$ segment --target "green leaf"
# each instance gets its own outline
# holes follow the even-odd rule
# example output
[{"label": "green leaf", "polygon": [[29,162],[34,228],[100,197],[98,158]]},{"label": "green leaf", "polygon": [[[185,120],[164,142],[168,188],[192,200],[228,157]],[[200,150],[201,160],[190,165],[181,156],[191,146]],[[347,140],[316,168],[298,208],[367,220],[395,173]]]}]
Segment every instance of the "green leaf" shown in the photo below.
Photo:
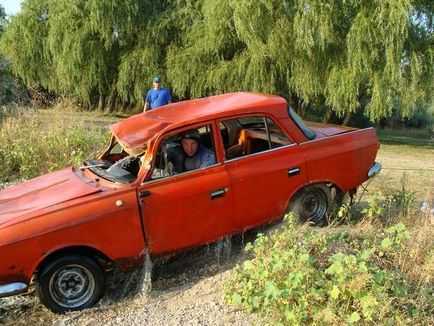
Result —
[{"label": "green leaf", "polygon": [[306,262],[310,260],[310,255],[307,253],[303,253],[302,255],[301,253],[299,257],[300,261],[305,262]]},{"label": "green leaf", "polygon": [[284,309],[284,315],[286,320],[289,321],[295,321],[296,319],[296,317],[294,313],[293,306],[291,305],[286,305]]},{"label": "green leaf", "polygon": [[254,296],[252,299],[252,304],[255,308],[259,308],[261,303],[261,298],[258,296]]},{"label": "green leaf", "polygon": [[359,270],[364,273],[367,273],[368,271],[368,267],[367,269],[366,263],[367,262],[363,261],[359,263]]},{"label": "green leaf", "polygon": [[363,309],[365,310],[370,307],[376,306],[378,303],[374,296],[370,295],[372,294],[368,294],[359,300]]},{"label": "green leaf", "polygon": [[359,313],[355,312],[353,312],[350,316],[348,322],[352,324],[360,320],[360,316]]},{"label": "green leaf", "polygon": [[232,296],[232,303],[238,305],[240,305],[242,302],[242,296],[241,298],[240,294],[236,293],[233,293]]},{"label": "green leaf", "polygon": [[253,246],[251,242],[249,242],[245,245],[244,250],[246,252],[248,252],[252,250],[253,248]]},{"label": "green leaf", "polygon": [[362,260],[366,260],[365,261],[369,259],[371,255],[371,251],[369,250],[364,250],[360,255],[360,259]]},{"label": "green leaf", "polygon": [[291,284],[292,288],[296,288],[300,283],[303,280],[304,276],[301,272],[297,272],[292,278],[291,280]]},{"label": "green leaf", "polygon": [[392,243],[391,239],[387,237],[388,238],[384,238],[381,243],[381,247],[386,249],[390,247],[392,244]]},{"label": "green leaf", "polygon": [[276,286],[272,281],[267,281],[265,285],[265,293],[264,291],[265,296],[273,298],[277,297],[280,293],[279,289]]},{"label": "green leaf", "polygon": [[249,260],[248,260],[244,262],[243,265],[244,270],[250,270],[254,268],[252,267],[254,267],[252,262]]},{"label": "green leaf", "polygon": [[411,317],[415,317],[419,316],[420,312],[419,311],[416,307],[412,306],[409,306],[407,310],[409,314]]},{"label": "green leaf", "polygon": [[393,291],[396,296],[401,298],[405,297],[407,292],[405,288],[405,287],[401,286],[403,285],[396,284],[393,287]]},{"label": "green leaf", "polygon": [[383,285],[384,284],[385,276],[385,271],[382,270],[378,272],[374,275],[373,279],[375,283],[379,285]]},{"label": "green leaf", "polygon": [[339,297],[340,291],[338,287],[334,285],[332,291],[331,289],[330,294],[331,298],[336,299]]}]

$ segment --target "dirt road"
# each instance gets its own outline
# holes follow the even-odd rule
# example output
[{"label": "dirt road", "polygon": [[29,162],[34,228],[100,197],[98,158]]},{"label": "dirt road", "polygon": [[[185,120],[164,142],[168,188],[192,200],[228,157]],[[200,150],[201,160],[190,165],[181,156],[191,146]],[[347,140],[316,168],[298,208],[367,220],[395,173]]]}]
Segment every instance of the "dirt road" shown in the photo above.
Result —
[{"label": "dirt road", "polygon": [[[222,252],[222,247],[221,243],[203,247],[177,256],[163,263],[158,263],[154,268],[154,273],[151,291],[145,290],[146,286],[142,283],[143,275],[141,271],[126,274],[115,271],[110,274],[105,295],[101,302],[94,308],[79,312],[68,313],[64,315],[53,314],[42,306],[34,293],[13,297],[0,299],[0,325],[105,325],[210,325],[247,325],[258,324],[258,317],[247,314],[226,304],[222,297],[223,284],[230,276],[231,272],[235,265],[246,258],[241,249],[242,243],[238,237],[232,240],[232,249],[230,254]],[[251,234],[249,240],[254,239]]]}]

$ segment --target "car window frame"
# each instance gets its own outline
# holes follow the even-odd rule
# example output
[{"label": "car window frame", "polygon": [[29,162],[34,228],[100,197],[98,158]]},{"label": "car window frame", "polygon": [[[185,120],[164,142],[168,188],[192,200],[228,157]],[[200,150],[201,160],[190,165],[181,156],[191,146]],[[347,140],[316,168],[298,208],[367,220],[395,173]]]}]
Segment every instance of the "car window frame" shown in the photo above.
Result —
[{"label": "car window frame", "polygon": [[[162,182],[166,180],[172,180],[176,178],[200,172],[219,166],[223,164],[223,154],[220,152],[223,150],[220,138],[216,137],[220,135],[220,130],[216,131],[218,126],[215,120],[205,120],[207,121],[198,122],[193,124],[181,126],[175,129],[170,130],[163,134],[158,137],[154,146],[153,147],[152,159],[150,167],[143,180],[142,179],[141,185],[158,182]],[[212,137],[214,144],[214,151],[216,159],[216,163],[212,165],[206,167],[193,170],[160,178],[152,179],[152,172],[155,166],[157,155],[159,149],[161,144],[168,138],[172,137],[185,131],[192,129],[197,129],[207,125],[211,126]]]},{"label": "car window frame", "polygon": [[[229,160],[225,158],[225,150],[223,146],[223,141],[222,136],[219,129],[219,141],[222,145],[222,155],[223,163],[228,163],[239,160],[248,158],[266,153],[269,153],[277,150],[284,149],[297,145],[297,142],[289,135],[287,131],[282,125],[278,119],[272,115],[264,112],[257,112],[253,113],[241,114],[223,117],[216,120],[217,125],[218,124],[226,120],[231,120],[251,116],[256,116],[268,118],[272,120],[280,129],[285,136],[292,142],[290,144],[275,148],[271,148],[260,152],[250,154],[239,157],[234,158]],[[242,127],[242,124],[239,125]],[[268,127],[267,130],[268,133]]]},{"label": "car window frame", "polygon": [[308,141],[312,141],[316,139],[317,135],[305,122],[289,104],[288,103],[287,109],[288,115],[294,123],[302,133],[308,140]]}]

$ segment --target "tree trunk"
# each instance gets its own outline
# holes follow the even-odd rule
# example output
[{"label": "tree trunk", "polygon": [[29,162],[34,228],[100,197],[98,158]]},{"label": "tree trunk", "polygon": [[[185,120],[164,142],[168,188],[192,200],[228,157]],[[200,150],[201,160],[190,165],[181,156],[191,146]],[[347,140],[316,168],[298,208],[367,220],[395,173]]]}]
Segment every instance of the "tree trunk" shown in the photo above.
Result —
[{"label": "tree trunk", "polygon": [[107,104],[106,109],[106,113],[111,113],[114,111],[117,98],[117,93],[116,82],[113,82],[113,86],[112,84],[110,95]]},{"label": "tree trunk", "polygon": [[350,112],[347,112],[345,116],[342,124],[343,126],[347,126],[350,121],[353,112],[352,111],[348,111]]},{"label": "tree trunk", "polygon": [[310,105],[308,102],[302,101],[301,100],[301,104],[299,106],[298,115],[302,116],[300,117],[305,117]]},{"label": "tree trunk", "polygon": [[98,112],[99,110],[100,112],[104,111],[105,104],[106,100],[106,96],[101,91],[99,94],[98,108]]},{"label": "tree trunk", "polygon": [[135,108],[136,103],[134,101],[130,100],[127,104],[125,110],[125,112],[130,113],[136,111],[134,110]]},{"label": "tree trunk", "polygon": [[333,111],[331,106],[327,106],[325,114],[322,122],[324,123],[328,123],[330,120],[333,114]]}]

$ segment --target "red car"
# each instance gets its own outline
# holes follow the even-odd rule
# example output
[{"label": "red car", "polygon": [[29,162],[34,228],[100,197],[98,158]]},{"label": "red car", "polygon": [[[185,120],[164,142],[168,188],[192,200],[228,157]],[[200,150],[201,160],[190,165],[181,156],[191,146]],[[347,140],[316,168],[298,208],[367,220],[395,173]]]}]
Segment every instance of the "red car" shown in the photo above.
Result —
[{"label": "red car", "polygon": [[375,159],[379,144],[375,129],[359,129],[310,123],[305,124],[281,97],[250,93],[234,93],[175,103],[134,116],[111,126],[112,136],[110,144],[99,158],[86,161],[83,166],[63,169],[8,188],[0,192],[0,297],[25,292],[34,276],[37,292],[43,304],[55,313],[92,307],[101,297],[104,290],[104,270],[109,265],[115,264],[125,271],[141,265],[147,256],[156,257],[215,241],[227,235],[236,234],[280,218],[290,209],[296,211],[302,220],[322,225],[332,198],[353,190],[381,170],[381,166]]}]

